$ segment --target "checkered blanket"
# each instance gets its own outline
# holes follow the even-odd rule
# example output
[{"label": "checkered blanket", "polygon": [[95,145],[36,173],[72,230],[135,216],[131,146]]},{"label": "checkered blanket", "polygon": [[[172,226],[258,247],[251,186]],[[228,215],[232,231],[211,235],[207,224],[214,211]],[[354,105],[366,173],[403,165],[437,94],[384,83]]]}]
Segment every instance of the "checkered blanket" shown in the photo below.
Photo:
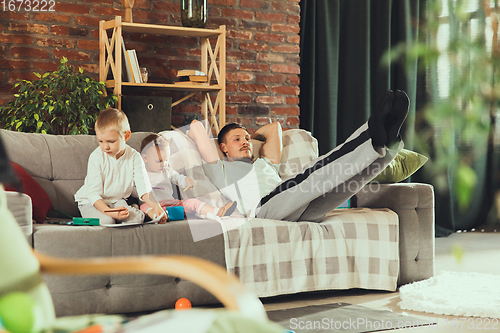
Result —
[{"label": "checkered blanket", "polygon": [[399,269],[398,230],[398,215],[388,209],[351,209],[347,210],[335,210],[321,223],[279,221],[264,219],[222,219],[224,231],[226,264],[228,271],[236,274],[248,289],[263,297],[318,290],[361,288],[376,290],[396,290]]}]

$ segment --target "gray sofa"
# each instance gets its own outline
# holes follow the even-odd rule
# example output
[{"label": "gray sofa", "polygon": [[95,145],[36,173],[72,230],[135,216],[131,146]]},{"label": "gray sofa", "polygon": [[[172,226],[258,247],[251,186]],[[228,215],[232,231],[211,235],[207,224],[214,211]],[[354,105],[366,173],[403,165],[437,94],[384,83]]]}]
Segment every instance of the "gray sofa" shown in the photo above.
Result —
[{"label": "gray sofa", "polygon": [[[161,225],[115,228],[84,226],[70,226],[46,224],[32,224],[29,197],[10,192],[8,196],[8,203],[31,244],[39,252],[54,256],[70,258],[174,254],[192,255],[226,266],[224,239],[221,226],[217,221],[203,220],[177,221]],[[208,304],[217,302],[212,295],[190,282],[178,278],[152,275],[144,276],[104,275],[91,277],[85,276],[61,277],[45,276],[58,316],[91,313],[124,313],[171,308],[179,297],[186,297],[196,304]],[[47,192],[55,208],[73,216],[80,216],[73,196],[85,179],[88,155],[98,146],[94,136],[57,136],[16,132],[0,130],[0,134],[10,159],[24,168]],[[397,214],[399,221],[399,268],[398,285],[429,278],[434,275],[434,204],[433,187],[425,184],[368,184],[357,196],[357,207],[388,208]],[[191,232],[193,225],[209,230],[214,236],[194,242]],[[145,133],[133,133],[128,144],[137,150]]]}]

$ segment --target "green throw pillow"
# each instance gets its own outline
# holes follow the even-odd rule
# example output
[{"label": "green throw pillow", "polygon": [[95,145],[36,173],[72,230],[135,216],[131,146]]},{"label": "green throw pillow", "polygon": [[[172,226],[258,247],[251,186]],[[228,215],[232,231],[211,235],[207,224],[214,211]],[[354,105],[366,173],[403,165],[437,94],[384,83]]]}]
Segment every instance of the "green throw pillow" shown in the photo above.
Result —
[{"label": "green throw pillow", "polygon": [[372,180],[372,182],[381,183],[396,183],[404,180],[409,177],[414,173],[427,162],[428,158],[425,156],[415,152],[406,149],[402,149],[398,153],[394,159],[377,177]]}]

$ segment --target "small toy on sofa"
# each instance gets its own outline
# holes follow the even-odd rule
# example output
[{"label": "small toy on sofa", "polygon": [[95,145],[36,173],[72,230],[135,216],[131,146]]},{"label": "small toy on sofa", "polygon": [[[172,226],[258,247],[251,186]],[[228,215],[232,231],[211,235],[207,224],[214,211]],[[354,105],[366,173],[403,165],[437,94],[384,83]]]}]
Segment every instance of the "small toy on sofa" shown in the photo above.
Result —
[{"label": "small toy on sofa", "polygon": [[[71,221],[66,220],[62,220],[48,221],[49,224],[70,225],[81,226],[99,226],[100,224],[100,219],[98,218],[92,218],[74,217],[61,211],[56,209],[54,211],[61,214],[69,219],[71,219]],[[108,211],[112,211],[114,210],[110,210]]]},{"label": "small toy on sofa", "polygon": [[168,213],[169,217],[171,221],[182,220],[184,219],[184,207],[182,206],[173,206],[169,207],[165,207],[165,209]]},{"label": "small toy on sofa", "polygon": [[[185,176],[180,174],[169,166],[168,162],[170,155],[169,141],[163,136],[156,134],[150,134],[144,138],[141,144],[141,155],[145,165],[153,191],[155,197],[163,209],[167,209],[171,220],[184,220],[184,211],[187,213],[195,213],[199,215],[204,216],[210,213],[220,217],[231,215],[236,208],[236,202],[234,201],[222,207],[216,207],[206,204],[198,199],[192,198],[182,200],[174,199],[173,192],[172,183],[186,190],[192,188],[196,185],[196,181],[190,177]],[[149,204],[143,203],[141,206],[141,210],[153,219]],[[182,213],[177,207],[183,207]]]}]

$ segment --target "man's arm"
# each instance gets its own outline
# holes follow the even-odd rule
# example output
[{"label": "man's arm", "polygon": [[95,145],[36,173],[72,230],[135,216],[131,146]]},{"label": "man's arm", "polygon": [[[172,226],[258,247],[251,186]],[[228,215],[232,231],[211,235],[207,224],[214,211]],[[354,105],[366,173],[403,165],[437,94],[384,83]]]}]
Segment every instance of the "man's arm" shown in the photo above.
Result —
[{"label": "man's arm", "polygon": [[196,120],[191,121],[190,129],[188,135],[190,137],[194,140],[205,162],[211,164],[215,164],[219,160],[219,156],[215,145],[214,144],[213,140],[211,140],[202,124]]},{"label": "man's arm", "polygon": [[274,122],[269,124],[262,127],[254,133],[251,137],[258,140],[264,141],[264,144],[261,146],[259,154],[264,157],[268,158],[273,164],[279,164],[281,159],[282,147],[282,130],[281,126],[278,122]]}]

